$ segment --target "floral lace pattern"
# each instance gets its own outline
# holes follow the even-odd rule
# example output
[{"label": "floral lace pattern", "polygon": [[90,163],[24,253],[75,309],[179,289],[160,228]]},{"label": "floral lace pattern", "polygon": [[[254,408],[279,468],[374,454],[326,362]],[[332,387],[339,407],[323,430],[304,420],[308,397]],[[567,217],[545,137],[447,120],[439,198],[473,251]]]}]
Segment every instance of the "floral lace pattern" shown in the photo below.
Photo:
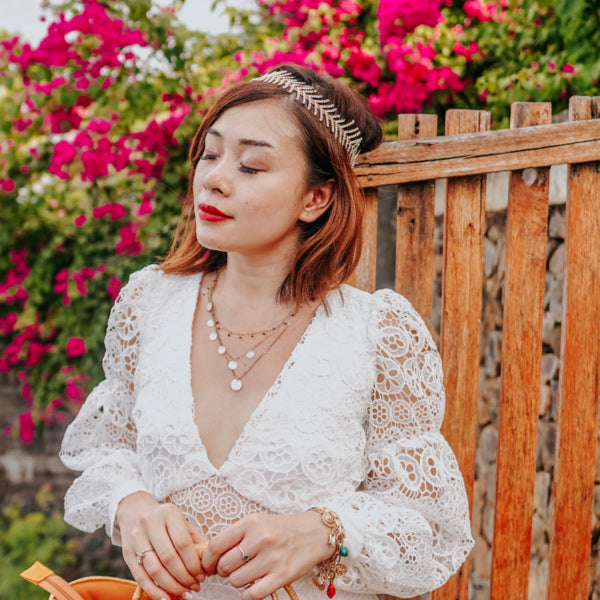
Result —
[{"label": "floral lace pattern", "polygon": [[[360,594],[418,595],[442,585],[465,559],[472,545],[466,492],[455,458],[439,431],[445,406],[440,357],[422,320],[404,298],[386,289],[371,295],[347,286],[328,295],[329,315],[321,306],[279,375],[251,417],[224,464],[218,469],[210,462],[195,425],[190,366],[192,322],[201,276],[170,276],[153,265],[134,274],[112,310],[106,338],[105,380],[94,390],[65,435],[61,456],[66,465],[82,472],[70,488],[65,501],[65,519],[86,532],[104,526],[117,544],[120,536],[113,517],[120,499],[139,489],[180,506],[185,515],[209,536],[252,512],[294,513],[321,504],[338,512],[347,531],[348,573],[336,581],[340,600]],[[215,577],[196,597],[239,598],[239,592]],[[306,577],[294,584],[302,599],[323,597]]]}]

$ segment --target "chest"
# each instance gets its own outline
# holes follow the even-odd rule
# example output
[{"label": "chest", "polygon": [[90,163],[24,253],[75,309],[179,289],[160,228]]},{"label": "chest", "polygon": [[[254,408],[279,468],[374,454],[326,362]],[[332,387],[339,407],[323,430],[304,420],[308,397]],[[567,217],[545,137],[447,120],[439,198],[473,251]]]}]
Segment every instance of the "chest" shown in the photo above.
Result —
[{"label": "chest", "polygon": [[206,325],[195,321],[197,287],[189,286],[169,295],[159,317],[143,337],[139,368],[136,372],[137,405],[135,413],[140,439],[149,449],[172,448],[195,464],[206,459],[208,470],[219,469],[227,462],[229,469],[236,461],[246,467],[253,456],[262,465],[273,463],[273,468],[279,469],[282,457],[313,456],[312,462],[327,453],[342,454],[364,436],[363,426],[366,419],[373,377],[373,365],[368,355],[362,324],[357,319],[338,312],[329,317],[323,314],[297,323],[272,351],[243,380],[243,388],[236,393],[230,388],[231,374],[223,357],[218,355],[207,335]]}]

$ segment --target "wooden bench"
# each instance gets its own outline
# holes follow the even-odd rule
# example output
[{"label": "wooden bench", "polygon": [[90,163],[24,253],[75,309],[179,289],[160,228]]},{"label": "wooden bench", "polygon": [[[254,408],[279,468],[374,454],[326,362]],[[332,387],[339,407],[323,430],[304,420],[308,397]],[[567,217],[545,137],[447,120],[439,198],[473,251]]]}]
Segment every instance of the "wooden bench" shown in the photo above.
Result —
[{"label": "wooden bench", "polygon": [[[446,115],[445,136],[438,137],[436,115],[399,115],[399,142],[389,142],[359,158],[356,171],[367,196],[364,252],[352,283],[367,290],[375,290],[377,234],[377,186],[398,184],[395,286],[431,325],[433,290],[435,180],[447,178],[443,232],[443,275],[439,345],[444,365],[447,400],[443,432],[458,456],[472,508],[475,465],[482,301],[486,174],[510,170],[506,231],[506,266],[503,295],[502,357],[499,405],[494,528],[491,560],[490,599],[517,600],[528,598],[542,344],[542,325],[545,278],[550,165],[568,164],[561,344],[555,458],[552,488],[552,516],[547,600],[585,600],[588,596],[598,408],[600,385],[600,161],[600,130],[600,98],[571,97],[568,122],[553,125],[550,103],[516,103],[511,106],[511,129],[491,131],[489,112],[451,109]],[[432,600],[468,600],[469,570],[468,561],[446,586],[430,594]]]}]

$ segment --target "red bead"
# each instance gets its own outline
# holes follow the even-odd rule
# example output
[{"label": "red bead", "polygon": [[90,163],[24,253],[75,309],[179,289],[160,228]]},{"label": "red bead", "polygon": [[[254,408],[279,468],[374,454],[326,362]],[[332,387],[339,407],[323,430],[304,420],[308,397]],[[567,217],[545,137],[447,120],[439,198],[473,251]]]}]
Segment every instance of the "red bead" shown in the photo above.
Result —
[{"label": "red bead", "polygon": [[330,583],[327,588],[327,592],[326,592],[328,597],[331,598],[336,594],[336,590],[335,586],[331,583]]}]

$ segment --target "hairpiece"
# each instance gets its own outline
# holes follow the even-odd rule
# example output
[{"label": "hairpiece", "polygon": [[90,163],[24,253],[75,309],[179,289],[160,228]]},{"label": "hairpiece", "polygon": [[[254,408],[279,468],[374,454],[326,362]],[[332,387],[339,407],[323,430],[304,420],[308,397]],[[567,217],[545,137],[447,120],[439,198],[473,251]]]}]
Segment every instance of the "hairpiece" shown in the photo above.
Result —
[{"label": "hairpiece", "polygon": [[340,114],[337,108],[331,101],[318,93],[315,87],[299,80],[286,70],[280,69],[257,78],[257,80],[281,86],[291,94],[295,94],[297,100],[301,101],[304,106],[322,121],[324,121],[336,139],[347,152],[351,165],[354,166],[362,141],[361,132],[354,120],[347,122]]}]

